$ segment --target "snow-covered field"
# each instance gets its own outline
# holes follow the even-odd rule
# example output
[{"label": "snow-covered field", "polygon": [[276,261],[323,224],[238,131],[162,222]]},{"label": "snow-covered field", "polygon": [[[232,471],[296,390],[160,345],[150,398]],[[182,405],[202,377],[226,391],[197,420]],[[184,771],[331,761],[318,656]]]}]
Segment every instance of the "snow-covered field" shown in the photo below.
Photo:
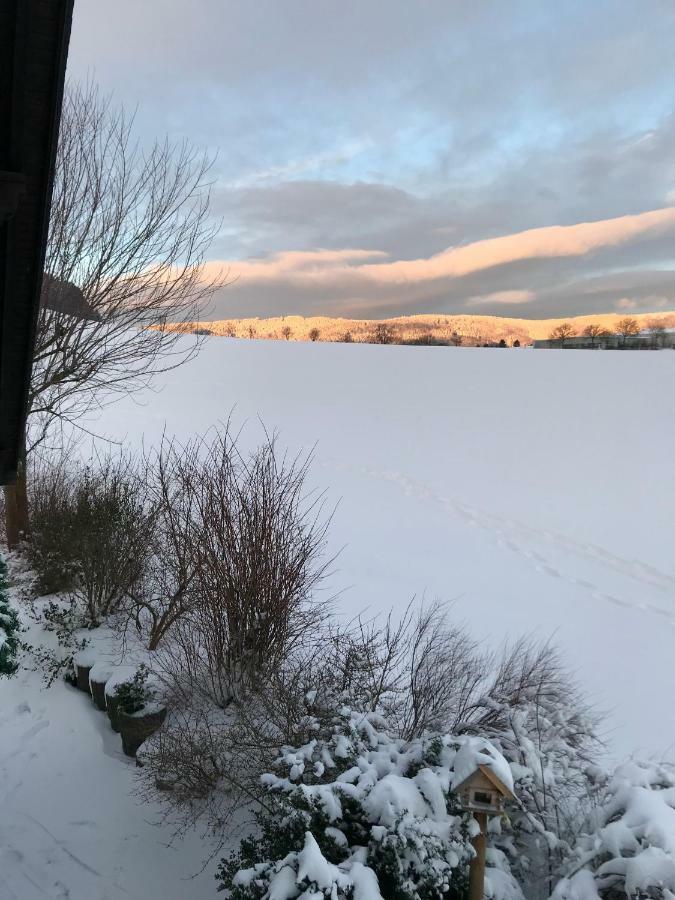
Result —
[{"label": "snow-covered field", "polygon": [[[262,342],[211,338],[194,362],[161,378],[158,393],[108,408],[90,427],[133,445],[156,442],[164,430],[184,438],[229,416],[252,444],[261,434],[258,416],[292,451],[317,445],[312,477],[337,507],[331,530],[332,548],[343,548],[329,586],[344,614],[404,608],[412,596],[453,600],[453,615],[492,644],[527,632],[557,641],[593,702],[608,713],[608,751],[617,758],[636,752],[675,758],[675,552],[675,353],[514,351]],[[69,897],[73,900],[115,900],[125,897],[171,900],[214,897],[213,865],[191,882],[182,881],[199,867],[204,851],[196,838],[166,849],[168,831],[150,825],[158,811],[135,804],[131,766],[121,755],[116,739],[81,696],[62,685],[42,693],[34,676],[25,674],[11,682],[0,682],[0,898]]]}]

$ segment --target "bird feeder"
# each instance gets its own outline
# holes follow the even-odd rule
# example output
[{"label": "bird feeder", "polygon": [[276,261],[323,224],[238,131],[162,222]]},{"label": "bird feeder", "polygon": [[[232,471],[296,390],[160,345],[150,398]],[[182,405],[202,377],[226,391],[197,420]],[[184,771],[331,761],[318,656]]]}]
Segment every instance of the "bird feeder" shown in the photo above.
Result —
[{"label": "bird feeder", "polygon": [[500,815],[504,810],[505,801],[513,799],[513,793],[501,780],[488,765],[479,763],[474,771],[453,789],[458,795],[462,806],[465,810],[480,814],[491,815]]},{"label": "bird feeder", "polygon": [[486,852],[487,816],[501,815],[504,810],[504,803],[514,798],[512,791],[499,777],[488,763],[477,762],[474,770],[452,788],[458,796],[462,807],[473,814],[479,829],[472,842],[476,854],[470,863],[469,900],[483,900]]}]

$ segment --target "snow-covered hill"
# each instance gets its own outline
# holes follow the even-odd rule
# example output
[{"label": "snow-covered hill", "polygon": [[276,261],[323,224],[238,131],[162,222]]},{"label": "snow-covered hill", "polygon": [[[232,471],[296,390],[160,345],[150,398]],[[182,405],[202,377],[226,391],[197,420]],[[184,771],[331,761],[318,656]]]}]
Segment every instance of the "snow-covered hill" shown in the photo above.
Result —
[{"label": "snow-covered hill", "polygon": [[[343,614],[404,608],[412,596],[453,600],[455,616],[493,644],[526,632],[556,639],[596,705],[609,711],[609,749],[617,758],[635,751],[675,757],[675,666],[672,649],[675,636],[675,353],[550,352],[388,347],[241,341],[212,338],[194,362],[161,378],[160,392],[108,408],[90,428],[135,445],[157,441],[163,430],[184,438],[232,415],[235,425],[247,422],[242,439],[255,443],[263,427],[280,430],[280,445],[295,450],[317,446],[312,479],[337,506],[331,530],[332,549],[343,548],[329,585]],[[196,835],[167,849],[169,829],[154,826],[159,810],[136,803],[132,766],[121,754],[118,741],[84,696],[60,683],[45,694],[36,674],[25,673],[0,685],[0,900],[43,898],[200,900],[214,896],[213,866],[191,881],[208,849]]]}]

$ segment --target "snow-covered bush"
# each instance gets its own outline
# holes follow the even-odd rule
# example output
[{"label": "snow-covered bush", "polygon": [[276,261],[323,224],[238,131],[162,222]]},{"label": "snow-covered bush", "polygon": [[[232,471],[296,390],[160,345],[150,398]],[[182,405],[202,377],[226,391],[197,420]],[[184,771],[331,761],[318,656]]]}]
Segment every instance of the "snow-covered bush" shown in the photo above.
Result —
[{"label": "snow-covered bush", "polygon": [[148,683],[150,672],[146,664],[141,664],[130,680],[119,683],[114,690],[114,696],[118,702],[118,707],[127,714],[131,715],[140,711],[154,698],[154,692]]},{"label": "snow-covered bush", "polygon": [[14,674],[17,668],[16,655],[19,645],[20,625],[17,612],[10,606],[8,597],[7,570],[4,559],[0,556],[0,676],[4,675],[8,676]]},{"label": "snow-covered bush", "polygon": [[445,607],[437,605],[409,613],[394,627],[390,621],[359,628],[357,635],[340,634],[332,660],[323,666],[338,684],[344,685],[364,708],[383,710],[399,735],[411,739],[429,730],[483,736],[492,741],[512,765],[520,804],[504,823],[493,822],[492,844],[494,851],[505,852],[532,898],[549,895],[586,813],[591,789],[587,773],[601,747],[596,735],[597,723],[553,645],[522,639],[496,652],[486,651],[470,634],[450,621]]},{"label": "snow-covered bush", "polygon": [[588,709],[554,648],[547,644],[538,646],[522,641],[515,644],[503,657],[487,693],[482,712],[473,727],[490,739],[510,763],[520,804],[502,825],[494,824],[492,843],[508,855],[513,869],[531,897],[548,897],[565,866],[572,845],[589,809],[593,786],[588,774],[601,747],[596,734],[596,718]]},{"label": "snow-covered bush", "polygon": [[89,625],[86,617],[72,595],[34,604],[30,612],[31,617],[46,631],[54,635],[56,639],[56,646],[48,646],[43,643],[34,645],[24,641],[22,646],[33,663],[32,670],[40,672],[46,686],[50,687],[56,679],[63,676],[69,683],[76,683],[74,656],[88,645],[89,639],[80,632]]},{"label": "snow-covered bush", "polygon": [[[284,747],[271,770],[261,778],[266,791],[258,817],[259,835],[243,841],[238,851],[222,862],[218,875],[221,890],[227,890],[232,900],[257,900],[268,898],[361,898],[365,900],[429,900],[464,896],[467,888],[468,866],[473,854],[471,839],[478,827],[472,817],[462,811],[452,790],[453,764],[461,747],[471,738],[459,739],[436,733],[408,741],[394,736],[381,716],[342,706],[331,716],[328,710],[308,715],[307,727],[315,736],[302,747]],[[500,866],[496,878],[486,878],[490,897],[521,897],[503,854],[493,854],[490,861]],[[476,752],[500,756],[483,743]]]},{"label": "snow-covered bush", "polygon": [[390,619],[340,626],[326,623],[276,671],[269,673],[261,687],[223,712],[205,699],[179,695],[164,729],[149,750],[149,763],[141,772],[156,800],[152,779],[170,780],[177,788],[161,797],[184,828],[203,817],[225,841],[235,806],[268,802],[260,793],[260,774],[270,771],[283,746],[302,747],[315,739],[313,711],[307,709],[306,694],[314,691],[324,709],[336,709],[347,697],[350,707],[379,717],[392,739],[412,743],[426,740],[429,734],[486,737],[512,765],[519,803],[511,806],[507,819],[491,821],[488,858],[506,863],[532,899],[550,895],[586,812],[590,787],[587,771],[597,749],[593,721],[553,647],[521,641],[496,653],[486,652],[468,633],[450,623],[441,606],[418,611],[410,609],[398,623]]},{"label": "snow-covered bush", "polygon": [[596,807],[588,819],[584,833],[579,837],[568,865],[568,876],[559,882],[552,895],[555,900],[623,900],[627,897],[671,900],[675,895],[675,765],[631,762],[620,766],[609,779],[598,773]]}]

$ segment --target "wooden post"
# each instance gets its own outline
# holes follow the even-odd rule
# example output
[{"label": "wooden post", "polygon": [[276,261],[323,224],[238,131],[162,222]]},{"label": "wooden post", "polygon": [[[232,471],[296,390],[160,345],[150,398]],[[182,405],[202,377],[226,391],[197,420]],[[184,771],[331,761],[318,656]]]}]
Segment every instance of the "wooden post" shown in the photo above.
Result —
[{"label": "wooden post", "polygon": [[481,832],[474,837],[472,843],[475,851],[475,855],[470,864],[469,889],[469,900],[483,900],[484,894],[484,883],[486,852],[487,814],[484,812],[474,812],[473,814]]},{"label": "wooden post", "polygon": [[27,539],[29,527],[25,454],[22,454],[19,464],[17,475],[14,481],[4,486],[6,536],[7,544],[10,550],[16,549],[22,540]]}]

